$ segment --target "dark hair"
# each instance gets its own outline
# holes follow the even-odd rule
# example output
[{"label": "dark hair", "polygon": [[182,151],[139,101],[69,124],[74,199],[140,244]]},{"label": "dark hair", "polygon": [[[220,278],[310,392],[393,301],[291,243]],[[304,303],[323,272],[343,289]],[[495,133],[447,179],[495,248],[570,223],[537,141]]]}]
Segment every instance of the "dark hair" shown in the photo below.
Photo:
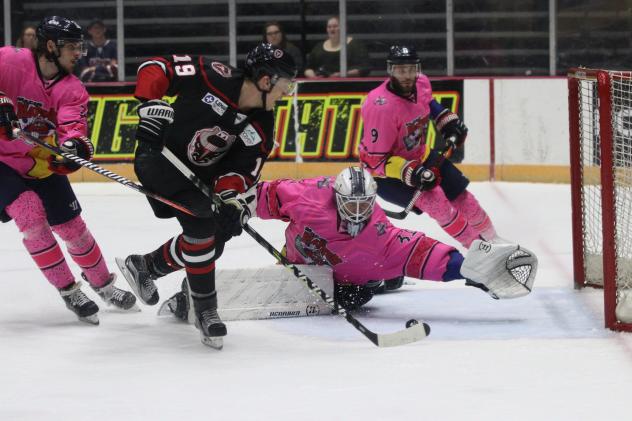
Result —
[{"label": "dark hair", "polygon": [[16,42],[16,47],[24,48],[23,40],[25,33],[28,29],[32,29],[34,31],[35,35],[35,43],[37,43],[37,30],[36,26],[30,25],[26,25],[28,26],[24,26],[21,32],[19,37]]},{"label": "dark hair", "polygon": [[277,26],[280,32],[282,37],[281,42],[279,46],[283,49],[285,49],[287,45],[287,41],[285,32],[282,25],[277,21],[269,21],[264,24],[263,29],[262,38],[262,42],[267,43],[268,43],[267,36],[267,31],[270,26]]}]

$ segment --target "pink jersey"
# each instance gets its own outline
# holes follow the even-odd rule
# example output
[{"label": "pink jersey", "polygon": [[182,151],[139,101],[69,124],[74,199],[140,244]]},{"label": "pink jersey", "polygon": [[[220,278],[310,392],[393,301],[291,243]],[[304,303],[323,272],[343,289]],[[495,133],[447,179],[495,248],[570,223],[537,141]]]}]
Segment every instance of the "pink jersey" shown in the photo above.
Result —
[{"label": "pink jersey", "polygon": [[358,236],[352,237],[342,228],[337,210],[333,186],[335,177],[320,177],[298,181],[285,179],[259,183],[258,188],[257,216],[263,219],[281,219],[290,222],[285,232],[288,259],[293,263],[327,265],[332,266],[335,282],[363,285],[372,280],[389,279],[404,275],[429,280],[442,280],[449,257],[454,248],[426,236],[422,233],[398,228],[391,224],[380,207],[376,202],[372,216]]},{"label": "pink jersey", "polygon": [[[59,143],[73,137],[87,135],[87,107],[89,96],[81,82],[73,74],[50,81],[44,81],[39,74],[35,56],[31,51],[8,46],[0,48],[0,90],[9,96],[14,103],[21,128],[25,131],[45,139],[53,145],[56,132]],[[8,141],[0,138],[0,161],[15,169],[19,174],[27,178],[43,178],[50,175],[47,159],[50,153],[42,148],[29,145],[20,140]]]},{"label": "pink jersey", "polygon": [[432,89],[429,79],[424,75],[419,75],[416,84],[417,94],[416,103],[395,94],[387,89],[389,79],[368,93],[361,110],[364,126],[362,139],[359,148],[360,159],[364,167],[373,175],[379,177],[386,177],[385,164],[390,156],[399,156],[408,161],[413,160],[424,160],[426,152],[426,136],[430,114],[430,102],[432,98]]}]

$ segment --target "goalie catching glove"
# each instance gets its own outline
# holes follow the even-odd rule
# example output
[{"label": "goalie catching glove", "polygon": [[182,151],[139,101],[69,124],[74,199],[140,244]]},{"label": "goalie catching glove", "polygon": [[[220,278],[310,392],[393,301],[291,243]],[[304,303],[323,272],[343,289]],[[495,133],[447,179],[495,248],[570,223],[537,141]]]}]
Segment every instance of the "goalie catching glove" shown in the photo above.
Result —
[{"label": "goalie catching glove", "polygon": [[526,295],[531,292],[537,271],[538,261],[534,253],[519,245],[507,243],[501,244],[494,244],[476,239],[472,244],[466,255],[460,270],[462,276],[472,282],[468,285],[476,286],[484,290],[491,296],[496,299],[518,298]]},{"label": "goalie catching glove", "polygon": [[[59,145],[59,149],[64,152],[77,156],[88,161],[92,158],[94,151],[91,141],[86,136],[81,136],[79,137],[71,138],[64,141]],[[48,159],[49,163],[48,169],[56,174],[65,175],[69,174],[78,170],[81,166],[80,164],[60,156],[55,156],[51,155]]]}]

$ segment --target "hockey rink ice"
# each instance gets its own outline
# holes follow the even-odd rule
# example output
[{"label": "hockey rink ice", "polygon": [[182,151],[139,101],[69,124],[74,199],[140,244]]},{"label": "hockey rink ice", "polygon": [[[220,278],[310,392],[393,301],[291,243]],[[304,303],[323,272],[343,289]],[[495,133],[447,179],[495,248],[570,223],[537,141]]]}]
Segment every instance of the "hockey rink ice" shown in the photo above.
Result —
[{"label": "hockey rink ice", "polygon": [[[632,334],[613,333],[603,328],[602,292],[596,290],[574,291],[572,281],[570,185],[503,183],[472,183],[470,188],[489,213],[500,235],[532,249],[539,257],[539,269],[532,295],[515,300],[495,301],[478,289],[463,286],[463,280],[447,284],[416,281],[393,293],[377,296],[355,316],[371,330],[385,333],[401,329],[411,317],[431,324],[431,335],[419,343],[393,348],[377,348],[339,316],[229,322],[222,352],[203,346],[194,327],[155,315],[159,307],[142,306],[140,313],[126,314],[107,309],[87,285],[83,290],[100,305],[100,327],[83,324],[65,307],[56,290],[45,281],[23,247],[15,224],[0,224],[0,420],[188,420],[192,421],[221,420],[568,420],[629,419],[632,388]],[[99,242],[111,270],[118,272],[113,258],[150,251],[179,231],[175,221],[155,220],[143,196],[114,183],[75,184],[88,226]],[[273,258],[246,233],[230,242],[217,268],[261,267],[274,264]],[[448,241],[434,222],[423,216],[412,215],[396,224]],[[283,222],[252,220],[252,226],[279,248],[283,244]],[[182,273],[158,280],[161,302],[179,289]],[[118,285],[130,289],[119,273]],[[78,278],[77,266],[70,262]]]}]

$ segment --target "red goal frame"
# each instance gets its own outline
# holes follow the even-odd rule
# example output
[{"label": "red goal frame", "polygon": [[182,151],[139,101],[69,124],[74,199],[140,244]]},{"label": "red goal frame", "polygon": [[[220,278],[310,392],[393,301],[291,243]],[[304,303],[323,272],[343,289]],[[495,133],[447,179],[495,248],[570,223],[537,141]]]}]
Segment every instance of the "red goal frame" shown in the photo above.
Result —
[{"label": "red goal frame", "polygon": [[588,80],[596,83],[598,96],[600,152],[601,207],[602,221],[604,313],[606,328],[618,331],[632,331],[632,323],[625,323],[618,321],[615,312],[617,301],[617,270],[616,233],[617,216],[616,211],[613,133],[613,106],[612,83],[613,77],[632,79],[632,72],[612,72],[605,70],[574,68],[568,72],[570,150],[571,172],[572,225],[573,247],[573,265],[575,288],[580,289],[586,286],[601,286],[587,282],[585,275],[584,237],[583,233],[584,223],[583,179],[582,150],[580,127],[580,82]]}]

